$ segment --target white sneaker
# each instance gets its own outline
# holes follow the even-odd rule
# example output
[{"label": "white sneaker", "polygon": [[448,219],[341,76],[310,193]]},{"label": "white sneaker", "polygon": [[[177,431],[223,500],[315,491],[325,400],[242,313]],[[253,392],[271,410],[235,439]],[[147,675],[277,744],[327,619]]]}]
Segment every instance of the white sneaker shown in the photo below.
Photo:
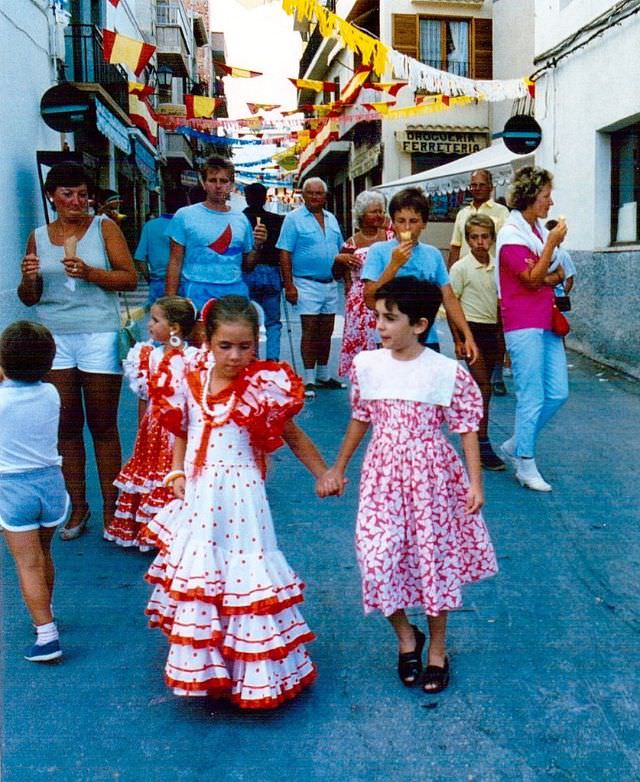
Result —
[{"label": "white sneaker", "polygon": [[513,436],[506,441],[502,443],[499,449],[502,457],[512,468],[517,469],[519,459],[515,455],[515,440]]},{"label": "white sneaker", "polygon": [[517,461],[516,478],[522,486],[537,491],[544,492],[548,492],[552,491],[552,486],[545,481],[538,470],[534,458],[528,459],[519,458]]}]

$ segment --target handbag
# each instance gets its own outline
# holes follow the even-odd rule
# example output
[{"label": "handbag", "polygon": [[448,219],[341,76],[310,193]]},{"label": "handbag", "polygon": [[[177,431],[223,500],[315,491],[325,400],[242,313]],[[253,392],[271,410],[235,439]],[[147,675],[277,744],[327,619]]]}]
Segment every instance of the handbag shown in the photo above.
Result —
[{"label": "handbag", "polygon": [[566,336],[570,331],[570,325],[567,319],[556,305],[554,304],[552,311],[551,330],[552,328],[553,333],[561,337]]},{"label": "handbag", "polygon": [[120,362],[125,360],[130,350],[141,338],[140,321],[133,319],[127,299],[123,292],[120,296],[125,305],[126,319],[124,323],[118,331],[118,351]]},{"label": "handbag", "polygon": [[563,291],[563,295],[556,295],[554,299],[555,305],[561,313],[571,311],[571,301],[569,295],[565,291],[564,281],[561,283]]}]

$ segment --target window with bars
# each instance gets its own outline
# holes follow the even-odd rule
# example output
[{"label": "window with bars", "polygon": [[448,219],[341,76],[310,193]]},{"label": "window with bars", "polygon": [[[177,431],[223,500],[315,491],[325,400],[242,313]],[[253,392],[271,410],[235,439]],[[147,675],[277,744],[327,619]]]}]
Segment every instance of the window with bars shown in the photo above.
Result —
[{"label": "window with bars", "polygon": [[461,76],[470,77],[470,20],[459,20],[436,18],[419,18],[419,57],[420,61],[437,69],[446,71]]},{"label": "window with bars", "polygon": [[474,79],[492,79],[492,19],[478,18],[421,16],[414,14],[392,14],[392,47],[398,51],[438,69]]},{"label": "window with bars", "polygon": [[611,195],[612,211],[611,219],[612,231],[612,243],[638,243],[640,236],[640,122],[611,134],[611,181],[612,191]]}]

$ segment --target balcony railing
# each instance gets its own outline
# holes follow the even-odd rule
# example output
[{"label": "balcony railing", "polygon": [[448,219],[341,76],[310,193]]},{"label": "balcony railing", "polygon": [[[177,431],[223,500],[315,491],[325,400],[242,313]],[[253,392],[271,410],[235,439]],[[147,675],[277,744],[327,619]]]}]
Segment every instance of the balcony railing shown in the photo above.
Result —
[{"label": "balcony railing", "polygon": [[454,61],[450,62],[444,62],[440,60],[425,59],[421,58],[420,62],[439,70],[442,70],[455,75],[469,78],[471,71],[471,64],[467,62]]},{"label": "balcony railing", "polygon": [[166,45],[174,52],[178,48],[181,54],[187,55],[191,53],[193,41],[193,33],[188,16],[180,0],[173,0],[169,1],[158,2],[156,15],[157,27],[157,40],[159,49]]},{"label": "balcony railing", "polygon": [[65,75],[68,80],[74,82],[99,84],[107,91],[121,108],[128,113],[128,79],[125,71],[119,66],[105,62],[102,34],[99,28],[92,25],[72,24],[65,29]]}]

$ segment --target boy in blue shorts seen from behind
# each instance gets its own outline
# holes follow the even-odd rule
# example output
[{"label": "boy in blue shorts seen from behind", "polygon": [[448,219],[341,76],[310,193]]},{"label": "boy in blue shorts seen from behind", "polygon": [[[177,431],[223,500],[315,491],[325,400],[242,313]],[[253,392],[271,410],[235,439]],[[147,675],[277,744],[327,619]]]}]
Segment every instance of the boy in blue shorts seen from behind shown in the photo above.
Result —
[{"label": "boy in blue shorts seen from behind", "polygon": [[37,636],[34,644],[28,646],[23,654],[26,660],[37,662],[49,662],[62,656],[57,628],[51,611],[55,572],[51,552],[51,543],[56,527],[66,520],[71,506],[60,467],[62,460],[58,450],[58,429],[60,413],[60,398],[54,386],[41,380],[51,369],[56,347],[52,335],[44,326],[28,321],[19,321],[8,326],[0,336],[0,522],[5,540],[15,562],[23,598],[34,624]]}]

